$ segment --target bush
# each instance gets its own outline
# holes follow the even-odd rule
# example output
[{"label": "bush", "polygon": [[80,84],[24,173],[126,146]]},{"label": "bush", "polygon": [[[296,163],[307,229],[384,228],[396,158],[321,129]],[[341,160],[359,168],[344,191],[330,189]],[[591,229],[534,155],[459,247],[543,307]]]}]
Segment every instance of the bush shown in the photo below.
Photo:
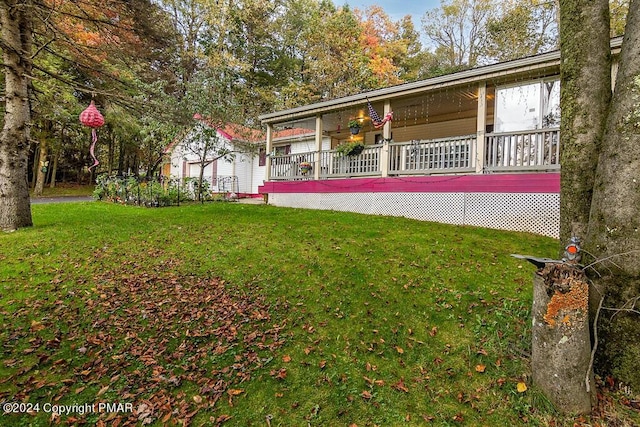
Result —
[{"label": "bush", "polygon": [[[141,205],[149,207],[156,207],[178,205],[182,202],[194,200],[197,193],[197,179],[189,178],[185,180],[175,179],[164,179],[148,181],[141,181],[136,177],[126,177],[102,175],[96,179],[96,185],[93,195],[94,199],[124,204]],[[208,196],[204,200],[211,200],[210,187],[207,182],[202,191]]]}]

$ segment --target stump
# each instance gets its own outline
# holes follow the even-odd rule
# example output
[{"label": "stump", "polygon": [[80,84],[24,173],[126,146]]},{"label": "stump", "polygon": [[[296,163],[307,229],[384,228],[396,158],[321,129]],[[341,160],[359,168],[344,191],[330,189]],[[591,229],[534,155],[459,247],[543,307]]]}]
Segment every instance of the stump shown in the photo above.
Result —
[{"label": "stump", "polygon": [[[593,399],[595,395],[590,364],[591,348],[588,313],[588,282],[582,270],[568,264],[547,264],[544,269],[537,272],[534,277],[532,341],[532,371],[534,384],[544,393],[557,410],[563,413],[580,414],[590,413]],[[587,386],[587,371],[590,384]]]}]

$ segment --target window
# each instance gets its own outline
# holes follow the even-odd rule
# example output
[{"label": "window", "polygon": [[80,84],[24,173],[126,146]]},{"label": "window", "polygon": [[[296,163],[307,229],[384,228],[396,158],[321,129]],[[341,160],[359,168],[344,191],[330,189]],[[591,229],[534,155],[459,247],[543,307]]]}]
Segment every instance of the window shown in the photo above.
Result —
[{"label": "window", "polygon": [[520,131],[554,127],[558,127],[560,122],[560,80],[543,80],[516,86],[500,87],[496,89],[495,124],[495,132],[505,132]]},{"label": "window", "polygon": [[276,156],[277,155],[287,155],[291,153],[291,146],[290,144],[288,145],[281,146],[275,147]]},{"label": "window", "polygon": [[265,166],[266,164],[266,148],[263,147],[259,149],[259,166]]}]

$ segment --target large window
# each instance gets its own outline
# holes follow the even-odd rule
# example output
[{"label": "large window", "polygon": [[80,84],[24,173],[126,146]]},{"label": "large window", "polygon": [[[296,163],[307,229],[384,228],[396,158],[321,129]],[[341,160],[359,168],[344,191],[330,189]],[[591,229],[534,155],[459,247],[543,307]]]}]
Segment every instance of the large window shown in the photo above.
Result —
[{"label": "large window", "polygon": [[496,92],[495,123],[494,128],[495,132],[509,132],[559,127],[560,121],[560,80],[541,80],[534,82],[513,86],[497,87]]}]

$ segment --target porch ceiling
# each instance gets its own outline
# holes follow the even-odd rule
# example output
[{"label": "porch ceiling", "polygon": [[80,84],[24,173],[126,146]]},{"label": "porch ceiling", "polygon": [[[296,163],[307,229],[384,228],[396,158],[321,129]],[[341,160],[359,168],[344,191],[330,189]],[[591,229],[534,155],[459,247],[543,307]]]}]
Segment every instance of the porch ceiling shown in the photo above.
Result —
[{"label": "porch ceiling", "polygon": [[[407,126],[424,123],[428,121],[439,121],[443,119],[455,117],[465,113],[477,111],[477,89],[475,85],[456,89],[451,88],[435,92],[398,98],[391,100],[391,109],[394,114],[392,128]],[[372,129],[365,99],[363,103],[322,114],[324,134],[333,134],[347,129],[347,123],[352,118],[362,118],[365,131]],[[307,117],[276,124],[274,129],[301,128],[315,130],[315,117]],[[380,116],[383,116],[384,103],[380,101],[371,103]],[[489,87],[488,94],[488,103],[493,102],[494,90]]]}]

